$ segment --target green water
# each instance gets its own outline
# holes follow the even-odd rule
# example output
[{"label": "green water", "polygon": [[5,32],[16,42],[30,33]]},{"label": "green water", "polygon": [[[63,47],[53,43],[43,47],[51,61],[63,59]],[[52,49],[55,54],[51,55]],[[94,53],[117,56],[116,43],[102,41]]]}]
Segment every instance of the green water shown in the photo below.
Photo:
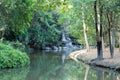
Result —
[{"label": "green water", "polygon": [[67,59],[66,58],[63,64],[62,59],[63,54],[64,56],[64,52],[46,52],[36,51],[34,52],[29,54],[31,61],[31,63],[29,67],[28,66],[23,68],[11,69],[5,69],[0,71],[0,80],[120,80],[120,74],[106,69],[97,68],[91,67],[82,63],[77,63],[74,61]]}]

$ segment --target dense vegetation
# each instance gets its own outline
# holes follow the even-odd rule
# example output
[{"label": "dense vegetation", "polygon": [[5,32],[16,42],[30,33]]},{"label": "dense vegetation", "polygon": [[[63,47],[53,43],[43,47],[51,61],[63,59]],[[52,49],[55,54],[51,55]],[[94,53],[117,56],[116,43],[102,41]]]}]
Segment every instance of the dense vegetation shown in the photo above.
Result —
[{"label": "dense vegetation", "polygon": [[2,43],[0,43],[0,68],[10,68],[21,67],[29,64],[30,62],[29,58],[26,53],[24,53],[18,50],[16,50],[9,45],[6,45]]},{"label": "dense vegetation", "polygon": [[113,57],[114,49],[115,45],[119,46],[118,45],[120,44],[118,40],[120,40],[119,36],[119,23],[120,15],[119,13],[120,9],[120,4],[119,0],[68,0],[13,0],[1,0],[0,3],[0,25],[1,39],[12,41],[17,41],[17,40],[23,43],[32,46],[30,47],[38,48],[42,49],[47,46],[57,46],[61,45],[61,38],[62,32],[66,30],[68,31],[71,38],[77,39],[77,43],[78,42],[86,46],[85,47],[89,52],[89,45],[92,45],[97,46],[98,51],[98,55],[102,57],[102,43],[104,43],[103,47],[104,46],[110,46],[110,49],[111,57]]},{"label": "dense vegetation", "polygon": [[56,44],[57,45],[58,45],[60,38],[61,34],[60,36],[60,31],[59,27],[61,26],[57,25],[57,21],[55,20],[58,16],[55,14],[51,14],[50,12],[46,13],[40,10],[38,10],[38,11],[34,13],[34,14],[30,28],[28,29],[29,37],[29,44],[35,48],[44,48],[46,46],[52,46]]}]

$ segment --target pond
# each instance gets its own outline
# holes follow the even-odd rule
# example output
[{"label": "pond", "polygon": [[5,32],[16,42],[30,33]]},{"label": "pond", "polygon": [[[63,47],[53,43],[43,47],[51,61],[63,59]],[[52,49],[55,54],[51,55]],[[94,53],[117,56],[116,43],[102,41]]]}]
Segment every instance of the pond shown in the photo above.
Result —
[{"label": "pond", "polygon": [[64,51],[60,52],[48,51],[50,52],[42,51],[36,51],[34,52],[29,54],[31,61],[31,63],[29,67],[28,66],[23,68],[9,69],[5,69],[0,71],[0,80],[120,80],[120,74],[116,72],[105,69],[95,67],[91,67],[80,62],[78,63],[72,60],[68,59],[64,59],[68,54],[67,55]]}]

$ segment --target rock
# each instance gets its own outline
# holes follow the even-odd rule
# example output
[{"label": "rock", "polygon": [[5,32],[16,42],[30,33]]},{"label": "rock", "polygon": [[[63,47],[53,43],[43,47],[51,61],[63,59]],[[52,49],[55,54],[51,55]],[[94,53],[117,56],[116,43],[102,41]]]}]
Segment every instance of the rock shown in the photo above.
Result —
[{"label": "rock", "polygon": [[58,47],[57,46],[53,46],[53,50],[58,51]]},{"label": "rock", "polygon": [[51,48],[49,47],[45,47],[45,50],[51,50]]},{"label": "rock", "polygon": [[62,47],[58,47],[58,50],[61,51],[62,51]]}]

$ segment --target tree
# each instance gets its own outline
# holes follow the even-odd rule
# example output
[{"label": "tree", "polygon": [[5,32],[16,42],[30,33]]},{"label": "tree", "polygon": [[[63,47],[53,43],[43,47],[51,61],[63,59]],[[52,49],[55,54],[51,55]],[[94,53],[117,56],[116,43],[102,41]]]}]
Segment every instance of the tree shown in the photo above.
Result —
[{"label": "tree", "polygon": [[1,0],[0,3],[0,17],[1,17],[0,19],[1,27],[4,27],[5,29],[5,35],[4,35],[7,40],[16,40],[20,38],[18,37],[22,35],[25,34],[26,31],[30,24],[30,22],[32,17],[32,13],[34,5],[34,1],[30,0],[13,0],[15,1],[11,0]]},{"label": "tree", "polygon": [[[116,32],[117,30],[119,33],[119,30],[117,26],[118,26],[118,23],[115,23],[120,19],[115,16],[118,16],[118,13],[119,9],[118,11],[119,5],[118,7],[119,2],[116,0],[117,1],[110,0],[112,1],[107,1],[103,2],[107,4],[104,4],[105,13],[107,17],[106,19],[108,23],[108,33],[109,37],[108,35],[109,40],[110,54],[112,59],[114,56],[114,51],[116,36],[115,38]],[[112,5],[111,6],[111,4],[112,4]]]},{"label": "tree", "polygon": [[77,38],[77,41],[81,44],[85,45],[85,47],[87,50],[88,52],[89,50],[89,45],[94,45],[94,39],[93,41],[94,34],[92,34],[96,31],[95,30],[93,26],[93,20],[94,22],[93,16],[93,14],[92,16],[93,12],[92,7],[89,7],[93,5],[93,1],[91,0],[90,1],[86,0],[75,0],[77,1],[72,1],[73,8],[71,9],[73,9],[73,13],[71,14],[73,14],[70,26],[70,32],[73,37]]},{"label": "tree", "polygon": [[98,50],[97,54],[98,53],[97,57],[98,59],[102,59],[103,57],[102,44],[102,10],[101,1],[100,0],[96,0],[95,2],[94,0],[94,4],[95,16],[95,26],[96,30],[97,44],[97,52]]},{"label": "tree", "polygon": [[82,20],[84,33],[85,43],[87,51],[89,51],[89,46],[87,36],[87,29],[85,21],[85,17],[84,6],[85,8],[84,3],[82,3]]},{"label": "tree", "polygon": [[30,28],[28,29],[29,37],[29,43],[31,47],[43,49],[46,47],[60,46],[61,44],[61,25],[64,23],[59,23],[59,17],[60,19],[59,15],[60,16],[64,13],[60,13],[61,9],[58,8],[58,6],[62,7],[65,6],[61,3],[65,3],[57,0],[49,0],[45,1],[45,0],[44,1],[38,0],[36,3],[36,9],[33,14],[34,14],[33,18],[31,22]]}]

